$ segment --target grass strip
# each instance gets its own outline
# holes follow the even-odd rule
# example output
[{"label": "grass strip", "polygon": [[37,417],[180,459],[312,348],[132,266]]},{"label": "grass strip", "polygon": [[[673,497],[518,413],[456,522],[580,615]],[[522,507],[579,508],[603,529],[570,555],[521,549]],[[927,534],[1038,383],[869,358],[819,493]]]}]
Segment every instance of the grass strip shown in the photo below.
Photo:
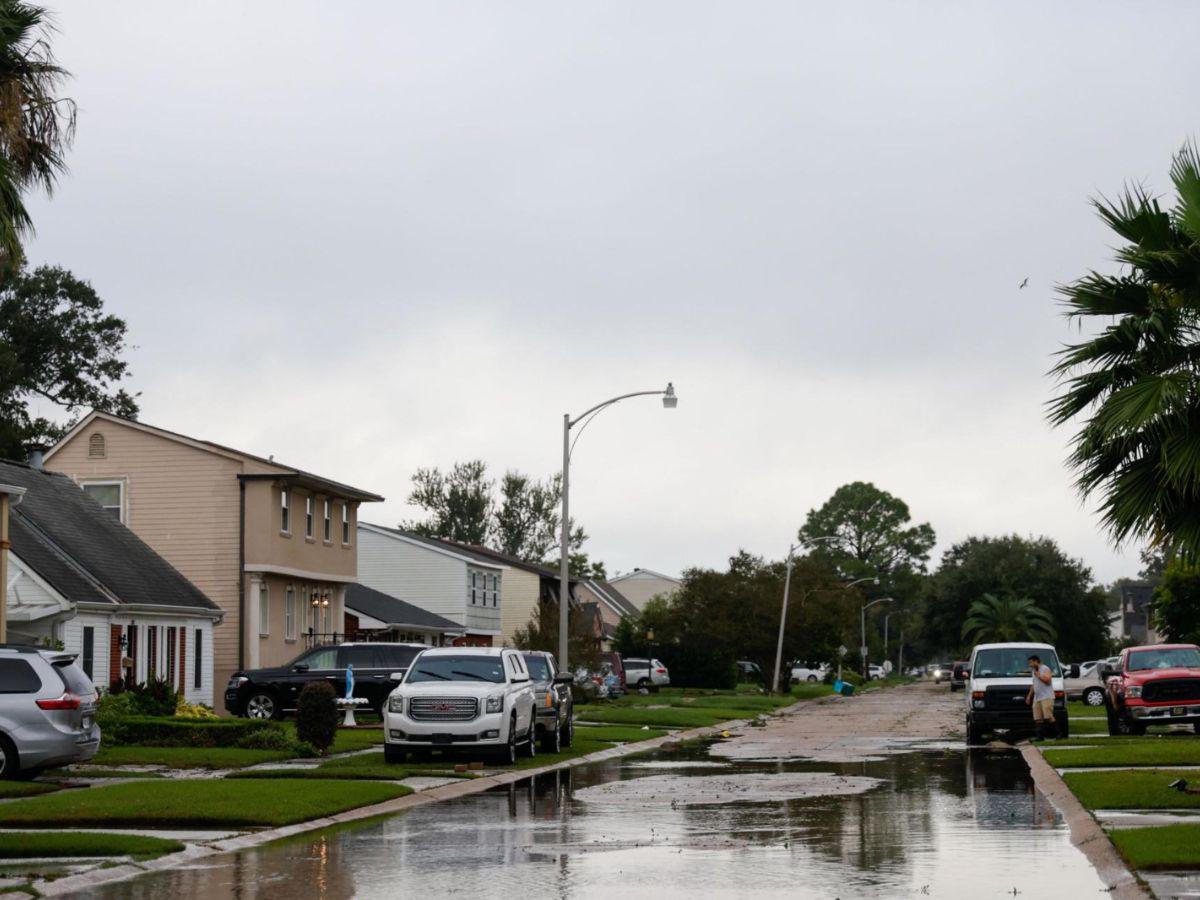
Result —
[{"label": "grass strip", "polygon": [[0,827],[173,827],[222,826],[239,827],[288,825],[399,797],[412,792],[405,786],[364,781],[312,780],[301,790],[282,789],[269,781],[240,781],[201,779],[164,780],[150,789],[144,784],[124,783],[61,792],[51,796],[19,800],[0,806]]},{"label": "grass strip", "polygon": [[1200,784],[1200,771],[1170,771],[1151,769],[1091,772],[1068,772],[1063,775],[1064,781],[1083,805],[1091,809],[1145,809],[1200,808],[1200,794],[1183,793],[1167,787],[1173,781],[1182,777],[1193,784]]},{"label": "grass strip", "polygon": [[183,850],[185,845],[179,841],[146,836],[79,832],[5,832],[0,834],[0,859],[19,859],[65,857],[128,856],[143,861]]},{"label": "grass strip", "polygon": [[380,762],[334,769],[314,768],[254,769],[232,772],[225,777],[232,779],[254,779],[333,780],[397,781],[412,777],[474,778],[477,773],[455,772],[448,768],[415,770],[406,765],[393,765]]},{"label": "grass strip", "polygon": [[62,768],[46,770],[42,775],[55,778],[104,779],[111,778],[147,778],[156,779],[166,777],[160,773],[137,771],[121,769],[85,768],[71,769]]},{"label": "grass strip", "polygon": [[190,768],[216,769],[221,768],[237,768],[292,758],[293,754],[287,751],[255,750],[236,748],[168,747],[125,746],[103,747],[92,761],[99,768],[126,765],[152,765],[183,769]]},{"label": "grass strip", "polygon": [[713,725],[732,720],[753,718],[757,713],[745,710],[714,708],[685,709],[670,707],[658,709],[630,707],[590,705],[577,710],[577,717],[586,721],[612,724],[661,726],[671,728],[689,728]]},{"label": "grass strip", "polygon": [[1070,701],[1067,705],[1068,714],[1072,719],[1079,717],[1098,718],[1102,720],[1106,719],[1105,706],[1094,707],[1078,701]]},{"label": "grass strip", "polygon": [[28,797],[52,792],[60,789],[59,785],[30,781],[0,781],[0,799]]},{"label": "grass strip", "polygon": [[648,740],[669,734],[669,730],[658,728],[615,725],[591,726],[576,726],[575,733],[576,739],[591,741],[606,741],[616,743],[628,743]]},{"label": "grass strip", "polygon": [[1171,869],[1200,868],[1200,824],[1186,823],[1162,826],[1112,830],[1108,835],[1129,863],[1137,869],[1167,868]]},{"label": "grass strip", "polygon": [[1093,717],[1079,717],[1071,716],[1069,720],[1069,726],[1072,734],[1085,735],[1100,734],[1107,735],[1107,721],[1102,718],[1098,719]]},{"label": "grass strip", "polygon": [[1045,758],[1051,765],[1059,767],[1129,766],[1200,765],[1200,741],[1162,741],[1143,738],[1140,743],[1107,743],[1090,746],[1078,746],[1074,749],[1057,749],[1049,745],[1042,751]]}]

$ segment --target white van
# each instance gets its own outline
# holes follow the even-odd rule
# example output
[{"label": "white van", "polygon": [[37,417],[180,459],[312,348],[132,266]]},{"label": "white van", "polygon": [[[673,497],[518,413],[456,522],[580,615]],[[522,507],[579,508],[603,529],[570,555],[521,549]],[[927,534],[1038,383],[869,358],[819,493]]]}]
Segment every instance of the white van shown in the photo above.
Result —
[{"label": "white van", "polygon": [[[972,651],[966,675],[966,735],[968,745],[982,743],[985,735],[1000,732],[1015,734],[1033,733],[1034,727],[1031,708],[1025,701],[1032,682],[1032,676],[1028,660],[1034,654],[1051,670],[1054,693],[1054,711],[1058,737],[1069,737],[1069,724],[1063,679],[1064,671],[1053,645],[1033,642],[978,644]],[[1078,666],[1072,666],[1069,675],[1078,678]]]}]

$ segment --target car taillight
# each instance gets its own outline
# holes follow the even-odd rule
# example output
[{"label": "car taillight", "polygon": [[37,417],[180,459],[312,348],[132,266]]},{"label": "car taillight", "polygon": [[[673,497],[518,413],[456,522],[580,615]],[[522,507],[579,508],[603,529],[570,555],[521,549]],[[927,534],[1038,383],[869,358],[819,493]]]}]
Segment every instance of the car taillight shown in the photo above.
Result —
[{"label": "car taillight", "polygon": [[655,670],[657,674],[666,674],[666,669],[664,668],[659,668]]},{"label": "car taillight", "polygon": [[72,710],[79,709],[81,705],[81,698],[71,693],[64,693],[61,697],[50,699],[39,699],[35,701],[39,708],[46,710]]}]

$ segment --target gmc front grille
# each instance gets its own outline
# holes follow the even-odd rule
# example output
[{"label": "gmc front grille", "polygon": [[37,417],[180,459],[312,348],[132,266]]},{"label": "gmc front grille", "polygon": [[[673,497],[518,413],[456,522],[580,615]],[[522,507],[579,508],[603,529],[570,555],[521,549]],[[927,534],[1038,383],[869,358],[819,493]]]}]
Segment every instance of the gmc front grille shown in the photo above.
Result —
[{"label": "gmc front grille", "polygon": [[1159,681],[1151,681],[1143,686],[1142,700],[1149,702],[1167,702],[1188,701],[1193,702],[1200,701],[1200,678],[1181,678],[1179,679],[1166,679]]},{"label": "gmc front grille", "polygon": [[409,702],[409,718],[420,721],[449,721],[462,722],[474,720],[479,715],[479,701],[474,698],[412,698]]}]

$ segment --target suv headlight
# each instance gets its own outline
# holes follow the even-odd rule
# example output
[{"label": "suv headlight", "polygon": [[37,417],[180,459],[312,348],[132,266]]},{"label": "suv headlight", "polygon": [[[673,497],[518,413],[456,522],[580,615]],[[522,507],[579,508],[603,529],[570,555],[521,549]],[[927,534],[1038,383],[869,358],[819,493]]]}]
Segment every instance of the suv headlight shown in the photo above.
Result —
[{"label": "suv headlight", "polygon": [[249,678],[243,675],[236,675],[230,678],[228,686],[232,688],[239,688],[244,684],[249,682]]},{"label": "suv headlight", "polygon": [[1126,697],[1131,698],[1138,699],[1142,697],[1142,686],[1134,685],[1126,688]]},{"label": "suv headlight", "polygon": [[503,712],[503,699],[502,695],[497,697],[489,697],[486,701],[485,712],[488,714]]},{"label": "suv headlight", "polygon": [[392,713],[402,714],[404,711],[404,700],[403,696],[390,696],[388,702],[388,711]]}]

